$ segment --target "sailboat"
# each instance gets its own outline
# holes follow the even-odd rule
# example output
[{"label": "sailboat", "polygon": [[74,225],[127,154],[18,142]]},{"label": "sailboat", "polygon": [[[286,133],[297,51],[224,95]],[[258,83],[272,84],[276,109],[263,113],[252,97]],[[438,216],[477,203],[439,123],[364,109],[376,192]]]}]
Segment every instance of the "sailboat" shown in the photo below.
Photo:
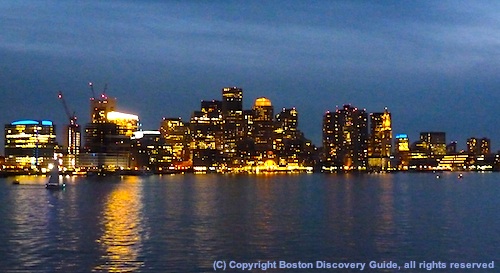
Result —
[{"label": "sailboat", "polygon": [[63,183],[60,182],[59,177],[58,168],[56,164],[52,169],[50,173],[49,178],[45,185],[45,188],[51,190],[55,190],[64,189],[66,185],[65,185],[64,181]]}]

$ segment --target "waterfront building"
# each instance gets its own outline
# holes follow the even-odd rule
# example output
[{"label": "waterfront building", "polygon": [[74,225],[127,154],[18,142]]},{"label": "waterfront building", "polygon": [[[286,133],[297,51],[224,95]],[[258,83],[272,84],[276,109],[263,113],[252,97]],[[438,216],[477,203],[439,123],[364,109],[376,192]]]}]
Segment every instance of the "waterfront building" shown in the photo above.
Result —
[{"label": "waterfront building", "polygon": [[224,141],[226,140],[223,129],[222,106],[222,101],[213,100],[211,101],[201,101],[201,111],[194,111],[191,116],[189,124],[190,140],[189,150],[190,152],[190,159],[194,170],[203,172],[210,171],[214,171],[222,166],[222,151],[224,147]]},{"label": "waterfront building", "polygon": [[324,154],[323,159],[325,167],[323,168],[331,171],[346,170],[366,170],[367,164],[368,125],[368,117],[366,111],[349,105],[345,105],[340,109],[338,109],[334,112],[328,112],[324,115],[323,124],[323,142]]},{"label": "waterfront building", "polygon": [[259,157],[263,158],[265,157],[272,156],[273,150],[273,137],[275,128],[274,115],[274,109],[270,100],[264,97],[256,99],[252,109],[253,111],[252,129],[251,134],[255,144],[255,149]]},{"label": "waterfront building", "polygon": [[446,147],[446,154],[448,155],[452,155],[457,154],[457,141],[453,141],[449,143]]},{"label": "waterfront building", "polygon": [[173,155],[173,159],[172,164],[175,166],[182,166],[189,165],[190,157],[189,144],[190,146],[190,132],[189,127],[185,125],[181,118],[163,118],[160,128],[161,135],[165,141],[166,148],[169,153]]},{"label": "waterfront building", "polygon": [[474,137],[470,137],[472,138],[467,139],[467,151],[469,154],[476,155],[485,155],[490,154],[490,145],[491,141],[487,138],[483,138],[479,139]]},{"label": "waterfront building", "polygon": [[315,166],[316,158],[316,147],[304,135],[298,128],[298,112],[296,108],[283,108],[276,116],[276,120],[277,126],[275,132],[274,143],[273,147],[278,158],[278,166],[288,166],[288,169],[298,167],[302,168]]},{"label": "waterfront building", "polygon": [[165,139],[159,131],[138,131],[133,133],[132,139],[132,149],[131,168],[138,170],[145,170],[157,172],[162,172],[176,169],[172,163],[176,161],[176,157],[169,148],[165,141]]},{"label": "waterfront building", "polygon": [[427,155],[432,158],[438,158],[446,155],[446,136],[445,132],[420,132],[420,143],[423,150],[426,151]]},{"label": "waterfront building", "polygon": [[55,125],[50,120],[19,120],[5,125],[5,159],[7,168],[40,171],[46,171],[54,166],[54,155],[57,144],[56,140]]},{"label": "waterfront building", "polygon": [[223,131],[223,147],[222,152],[224,164],[230,167],[241,165],[241,162],[237,148],[238,142],[243,139],[245,130],[242,105],[243,105],[243,89],[236,87],[224,87],[222,90],[222,98],[221,111],[223,123],[222,125]]},{"label": "waterfront building", "polygon": [[385,108],[384,112],[380,113],[370,113],[370,134],[368,146],[368,165],[370,169],[375,170],[385,170],[389,169],[390,165],[390,157],[392,153],[392,134],[391,115],[389,111]]},{"label": "waterfront building", "polygon": [[132,137],[133,133],[139,130],[139,118],[137,115],[120,112],[115,111],[111,111],[106,114],[107,116],[107,122],[116,124],[118,129],[118,134],[124,136],[128,137]]},{"label": "waterfront building", "polygon": [[67,169],[74,170],[78,164],[77,160],[80,153],[81,147],[81,130],[79,125],[73,122],[65,126],[63,135],[64,139],[63,145],[67,148],[65,150],[63,153],[63,166]]},{"label": "waterfront building", "polygon": [[131,138],[134,132],[138,131],[139,127],[139,117],[136,115],[116,111],[116,99],[103,94],[98,98],[91,98],[90,102],[91,108],[91,122],[85,126],[85,135],[84,154],[79,155],[79,166],[88,169],[108,170],[127,169],[131,167]]},{"label": "waterfront building", "polygon": [[395,143],[395,157],[397,161],[398,170],[408,170],[409,166],[410,156],[410,150],[409,139],[407,134],[398,134],[394,137],[396,138]]}]

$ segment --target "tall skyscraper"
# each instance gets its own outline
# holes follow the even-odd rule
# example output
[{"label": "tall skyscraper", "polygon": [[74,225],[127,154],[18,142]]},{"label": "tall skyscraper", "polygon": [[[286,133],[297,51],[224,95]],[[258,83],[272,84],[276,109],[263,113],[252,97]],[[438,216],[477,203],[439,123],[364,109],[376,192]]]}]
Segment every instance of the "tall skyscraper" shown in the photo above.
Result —
[{"label": "tall skyscraper", "polygon": [[256,99],[256,100],[252,109],[253,111],[253,129],[251,134],[255,144],[255,148],[257,152],[264,156],[269,156],[273,149],[273,136],[275,128],[274,117],[274,109],[270,100],[264,97]]},{"label": "tall skyscraper", "polygon": [[84,148],[85,154],[80,154],[79,159],[79,166],[87,168],[96,168],[100,170],[106,169],[111,170],[130,167],[132,137],[134,132],[138,131],[139,127],[139,116],[115,111],[116,105],[116,98],[110,98],[103,93],[101,96],[90,100],[91,110],[90,114],[91,122],[85,125],[85,143]]},{"label": "tall skyscraper", "polygon": [[167,151],[173,155],[174,160],[173,164],[179,164],[185,161],[189,161],[190,156],[189,154],[190,134],[189,127],[185,125],[181,118],[163,118],[160,129],[161,135],[164,138],[167,150]]},{"label": "tall skyscraper", "polygon": [[19,120],[5,125],[5,155],[6,163],[9,168],[44,171],[43,170],[54,164],[54,155],[56,144],[55,126],[52,121],[44,120],[40,121],[34,120]]},{"label": "tall skyscraper", "polygon": [[388,169],[390,161],[389,161],[392,151],[392,136],[391,115],[389,111],[385,108],[384,112],[380,113],[370,113],[370,133],[368,149],[368,163],[370,168],[376,170],[384,170]]},{"label": "tall skyscraper", "polygon": [[237,144],[243,139],[245,130],[243,111],[242,107],[243,91],[241,88],[235,87],[226,87],[222,89],[222,108],[223,130],[223,144],[222,155],[226,165],[231,166],[239,165],[241,163],[238,157]]},{"label": "tall skyscraper", "polygon": [[235,87],[224,87],[222,90],[222,112],[223,116],[229,116],[235,112],[240,111],[242,111],[243,102],[243,91],[241,88]]},{"label": "tall skyscraper", "polygon": [[201,171],[205,172],[210,171],[215,171],[221,164],[221,154],[224,147],[224,142],[226,139],[223,129],[222,106],[222,102],[217,100],[213,100],[209,101],[201,101],[201,107],[200,111],[194,111],[191,116],[189,124],[190,138],[190,144],[189,148],[190,152],[190,157],[192,161],[192,166],[195,171]]},{"label": "tall skyscraper", "polygon": [[356,108],[349,105],[344,105],[342,109],[338,109],[334,112],[327,112],[324,117],[323,124],[323,137],[324,159],[325,164],[334,167],[338,170],[365,170],[367,163],[368,125],[368,119],[366,111],[361,109]]},{"label": "tall skyscraper", "polygon": [[64,135],[64,144],[67,148],[67,153],[63,158],[63,166],[71,170],[75,169],[77,165],[77,158],[80,153],[81,147],[81,132],[80,127],[77,123],[72,123],[65,126]]},{"label": "tall skyscraper", "polygon": [[392,136],[391,115],[386,107],[383,113],[370,113],[370,139],[368,149],[368,156],[373,157],[390,157],[392,150]]}]

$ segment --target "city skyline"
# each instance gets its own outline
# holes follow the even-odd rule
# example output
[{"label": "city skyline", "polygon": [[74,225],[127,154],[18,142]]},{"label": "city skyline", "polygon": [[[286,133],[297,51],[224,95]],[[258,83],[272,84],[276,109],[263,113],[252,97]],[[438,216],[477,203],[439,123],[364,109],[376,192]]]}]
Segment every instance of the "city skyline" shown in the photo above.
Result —
[{"label": "city skyline", "polygon": [[[15,124],[16,122],[27,121],[52,122],[57,127],[56,131],[57,141],[60,145],[64,145],[62,138],[67,136],[66,127],[71,124],[74,120],[68,120],[66,115],[64,115],[64,103],[60,105],[60,111],[67,119],[60,124],[55,123],[51,120],[40,118],[27,117],[23,118],[18,118],[7,122],[3,125]],[[196,109],[189,109],[190,114],[189,118],[166,116],[160,117],[157,128],[143,128],[143,126],[139,116],[132,114],[122,113],[112,110],[111,115],[116,113],[121,115],[132,116],[133,119],[137,119],[137,125],[140,131],[160,131],[164,121],[173,119],[189,123],[190,119],[196,116]],[[473,134],[462,140],[458,140],[458,143],[462,144],[457,151],[469,151],[469,141],[472,139],[491,139],[491,136],[484,136]],[[79,126],[81,131],[84,129],[84,125],[90,122],[94,122],[95,114],[89,112],[87,119],[81,118],[80,116],[76,122]],[[417,132],[396,132],[394,136],[390,137],[391,141],[389,145],[396,145],[396,135],[401,135],[421,134],[427,130],[421,130]],[[324,123],[325,116],[332,112],[334,112],[346,107],[355,107],[355,105],[349,104],[344,104],[341,106],[336,106],[336,109],[327,110],[321,117]],[[266,96],[262,96],[255,99],[252,103],[261,103],[265,101],[271,105],[271,101]],[[106,96],[106,100],[110,100],[112,103],[112,109],[115,109],[115,103],[120,100],[108,93]],[[365,108],[361,107],[359,109],[367,114],[371,115],[375,114],[379,115],[383,114],[382,110],[374,111],[369,111]],[[220,102],[219,98],[211,98],[213,99],[200,100],[203,108],[203,103]],[[275,109],[275,111],[293,109],[301,113],[300,116],[304,113],[295,107],[283,107]],[[318,143],[312,143],[317,147],[322,147],[324,140],[322,137]],[[409,138],[410,144],[420,141],[419,137],[415,137],[414,139]],[[275,114],[271,114],[272,119],[279,119],[279,115],[277,111]],[[451,140],[447,139],[447,144],[457,144],[457,140]],[[92,106],[92,105],[99,100],[94,100],[91,98],[88,103]],[[390,111],[389,107],[384,107],[383,111],[385,112]],[[249,109],[253,109],[255,106],[246,108],[242,106],[242,110]],[[104,96],[104,93],[100,94],[96,93],[97,97]],[[391,120],[388,125],[393,128],[393,124]],[[311,139],[305,131],[305,138]],[[301,129],[299,117],[298,128]],[[322,124],[322,128],[318,128],[320,132],[324,129]],[[230,87],[233,88],[238,88],[239,90],[243,90],[242,88],[236,87]],[[496,149],[491,149],[491,152],[496,152]],[[372,127],[374,121],[369,122]],[[229,89],[229,87],[225,87],[221,89]],[[128,133],[131,137],[132,131]],[[243,98],[241,103],[245,102]],[[122,109],[122,107],[117,107],[118,109]]]},{"label": "city skyline", "polygon": [[500,129],[494,112],[500,83],[496,76],[498,64],[497,3],[479,2],[434,2],[402,3],[338,2],[309,5],[300,2],[246,3],[191,3],[111,1],[96,3],[60,3],[56,1],[17,1],[1,4],[0,21],[4,27],[4,34],[0,40],[0,54],[3,68],[0,77],[0,88],[4,97],[0,104],[3,125],[22,118],[48,119],[62,125],[67,119],[57,97],[59,89],[63,92],[70,107],[83,122],[88,115],[89,81],[94,82],[99,93],[108,82],[108,93],[117,99],[123,110],[140,116],[145,129],[158,129],[162,117],[180,117],[188,121],[192,109],[198,108],[199,100],[217,98],[220,86],[237,86],[245,89],[244,108],[249,109],[257,97],[269,97],[276,109],[295,106],[301,114],[298,126],[316,145],[320,146],[322,116],[327,111],[349,103],[375,112],[387,106],[393,115],[394,133],[407,133],[412,143],[421,131],[445,131],[449,141],[457,140],[460,149],[466,149],[466,140],[472,136],[491,138],[494,152],[500,140]]},{"label": "city skyline", "polygon": [[52,121],[20,120],[5,125],[5,169],[16,172],[45,172],[51,169],[53,159],[57,156],[61,170],[79,173],[94,173],[123,171],[165,173],[191,171],[204,173],[209,172],[256,173],[263,172],[321,172],[358,171],[381,172],[397,170],[427,171],[432,170],[499,170],[499,154],[491,153],[491,139],[471,137],[467,139],[467,150],[457,150],[457,141],[446,142],[446,132],[420,132],[420,139],[410,144],[407,134],[396,134],[393,150],[392,114],[386,107],[383,112],[368,112],[364,109],[348,104],[334,111],[327,111],[323,117],[322,148],[316,147],[298,127],[299,113],[296,108],[284,108],[274,116],[274,106],[267,97],[256,98],[252,109],[243,109],[244,90],[238,87],[222,87],[221,99],[201,100],[200,110],[193,110],[189,121],[184,121],[180,118],[163,118],[160,130],[139,131],[139,116],[121,111],[114,98],[105,93],[97,94],[92,90],[90,121],[83,126],[78,125],[74,116],[70,113],[61,93],[59,95],[68,117],[63,141],[57,145],[55,126]]}]

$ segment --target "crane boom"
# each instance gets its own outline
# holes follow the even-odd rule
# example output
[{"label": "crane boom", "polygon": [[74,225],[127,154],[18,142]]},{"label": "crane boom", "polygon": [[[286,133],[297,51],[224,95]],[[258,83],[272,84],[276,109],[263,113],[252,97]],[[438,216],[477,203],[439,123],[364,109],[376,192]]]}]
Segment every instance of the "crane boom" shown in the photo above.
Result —
[{"label": "crane boom", "polygon": [[95,99],[95,92],[93,87],[93,83],[91,82],[89,82],[89,84],[92,94],[92,98],[90,99]]},{"label": "crane boom", "polygon": [[72,115],[69,109],[61,91],[59,91],[58,98],[62,101],[66,114],[67,115],[71,125],[75,125],[76,123],[76,116],[74,111]]}]

